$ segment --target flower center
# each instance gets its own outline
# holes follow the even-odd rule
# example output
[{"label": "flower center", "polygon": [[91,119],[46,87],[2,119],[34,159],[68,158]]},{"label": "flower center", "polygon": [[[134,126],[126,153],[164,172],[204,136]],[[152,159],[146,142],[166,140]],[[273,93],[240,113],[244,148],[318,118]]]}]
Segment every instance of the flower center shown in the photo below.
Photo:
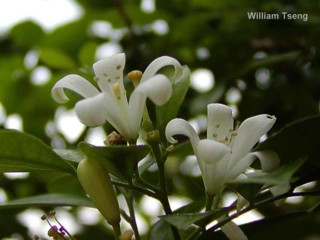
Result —
[{"label": "flower center", "polygon": [[233,145],[234,140],[237,135],[238,125],[234,128],[236,129],[230,128],[229,130],[225,131],[219,131],[219,129],[221,126],[220,122],[215,124],[216,130],[216,132],[212,135],[214,139],[215,140],[220,143],[224,144],[230,147]]}]

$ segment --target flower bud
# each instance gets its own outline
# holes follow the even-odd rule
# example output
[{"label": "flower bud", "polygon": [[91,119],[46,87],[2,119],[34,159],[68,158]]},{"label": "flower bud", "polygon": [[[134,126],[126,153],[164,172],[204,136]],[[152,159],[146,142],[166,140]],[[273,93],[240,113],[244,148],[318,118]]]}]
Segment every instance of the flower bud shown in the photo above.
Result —
[{"label": "flower bud", "polygon": [[119,224],[120,220],[120,214],[119,205],[116,196],[109,174],[103,165],[102,165],[97,161],[91,158],[84,158],[79,164],[77,170],[78,178],[83,188],[90,198],[96,207],[107,221],[112,226]]},{"label": "flower bud", "polygon": [[127,230],[121,234],[120,239],[121,240],[131,240],[133,235],[134,235],[133,231],[131,230]]}]

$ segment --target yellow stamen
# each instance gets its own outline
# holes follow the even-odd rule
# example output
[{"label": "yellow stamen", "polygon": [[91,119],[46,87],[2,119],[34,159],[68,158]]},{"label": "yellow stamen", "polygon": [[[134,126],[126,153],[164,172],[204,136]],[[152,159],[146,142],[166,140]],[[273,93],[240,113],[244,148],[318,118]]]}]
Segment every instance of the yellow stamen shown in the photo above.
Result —
[{"label": "yellow stamen", "polygon": [[142,72],[138,70],[133,70],[135,71],[132,71],[127,74],[127,78],[131,81],[133,82],[134,86],[137,86],[139,83],[141,79],[143,74]]},{"label": "yellow stamen", "polygon": [[119,99],[121,98],[120,91],[120,87],[119,83],[114,83],[112,86],[113,91],[116,97]]}]

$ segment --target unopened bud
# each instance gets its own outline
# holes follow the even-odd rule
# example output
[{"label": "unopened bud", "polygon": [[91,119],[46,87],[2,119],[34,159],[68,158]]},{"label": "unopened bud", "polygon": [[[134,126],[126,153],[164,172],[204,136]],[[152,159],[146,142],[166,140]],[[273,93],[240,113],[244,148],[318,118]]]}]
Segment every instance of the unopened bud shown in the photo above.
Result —
[{"label": "unopened bud", "polygon": [[133,235],[134,234],[132,230],[127,230],[121,234],[120,239],[121,240],[131,240]]},{"label": "unopened bud", "polygon": [[86,158],[80,161],[78,166],[77,171],[78,178],[83,188],[90,198],[96,207],[111,226],[119,224],[120,220],[120,214],[119,205],[117,201],[116,195],[111,181],[109,174],[103,165],[102,165],[97,161],[91,158]]}]

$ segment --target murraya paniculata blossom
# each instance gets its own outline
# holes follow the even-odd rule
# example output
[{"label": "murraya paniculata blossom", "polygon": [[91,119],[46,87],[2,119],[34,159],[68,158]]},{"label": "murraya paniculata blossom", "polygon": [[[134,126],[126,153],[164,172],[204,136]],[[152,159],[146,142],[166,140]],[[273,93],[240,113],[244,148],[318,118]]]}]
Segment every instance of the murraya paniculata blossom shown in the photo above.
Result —
[{"label": "murraya paniculata blossom", "polygon": [[271,151],[250,152],[259,139],[271,129],[277,119],[274,116],[263,114],[246,119],[238,128],[234,128],[234,121],[231,108],[222,104],[209,104],[207,108],[208,112],[207,121],[207,138],[201,140],[192,126],[186,120],[177,118],[170,121],[166,128],[166,137],[169,142],[174,143],[178,142],[172,137],[175,135],[184,135],[189,138],[195,155],[196,155],[206,190],[208,195],[216,195],[221,193],[225,187],[225,184],[235,179],[249,168],[253,161],[258,158],[261,163],[261,168],[262,172],[269,172],[278,167],[280,160],[276,153]]},{"label": "murraya paniculata blossom", "polygon": [[[168,101],[172,93],[172,84],[178,82],[186,76],[189,72],[188,68],[180,64],[176,59],[167,56],[163,56],[156,59],[149,65],[140,77],[138,73],[139,83],[135,83],[135,88],[131,94],[128,102],[124,82],[123,72],[125,65],[125,54],[121,53],[106,58],[95,63],[93,67],[96,76],[94,78],[100,90],[100,91],[88,81],[79,75],[67,75],[56,83],[52,89],[52,96],[54,100],[60,103],[64,103],[69,100],[64,91],[65,88],[75,92],[84,98],[76,103],[75,108],[75,112],[82,123],[90,127],[98,126],[103,124],[107,121],[123,136],[129,141],[135,140],[138,136],[146,100],[148,98],[157,105],[163,105]],[[174,67],[174,75],[171,77],[158,73],[161,68],[168,67]],[[135,79],[138,74],[133,74]]]}]

